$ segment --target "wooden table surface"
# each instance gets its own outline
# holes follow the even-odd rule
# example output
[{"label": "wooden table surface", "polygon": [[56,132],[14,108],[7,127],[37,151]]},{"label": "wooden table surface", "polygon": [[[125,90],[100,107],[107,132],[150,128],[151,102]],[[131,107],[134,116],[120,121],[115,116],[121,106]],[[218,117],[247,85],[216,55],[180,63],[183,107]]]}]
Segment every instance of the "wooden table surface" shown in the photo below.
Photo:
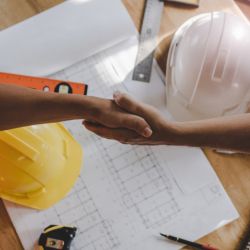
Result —
[{"label": "wooden table surface", "polygon": [[[227,192],[240,214],[240,218],[232,223],[221,228],[206,236],[198,241],[205,243],[210,242],[221,249],[224,250],[235,250],[250,220],[250,156],[246,155],[225,155],[216,153],[211,150],[205,149],[204,151],[206,155],[220,179]],[[174,31],[184,21],[191,16],[203,12],[217,10],[221,10],[232,11],[238,14],[241,14],[232,0],[201,0],[201,7],[198,9],[187,8],[181,5],[175,5],[169,4],[165,6],[161,30],[159,36],[159,45],[156,53],[158,61],[164,71],[166,63],[166,57],[170,40]],[[3,29],[21,21],[36,14],[62,2],[62,0],[0,0],[0,29]],[[15,230],[0,199],[0,250],[18,250],[23,249],[17,236]],[[137,27],[139,28],[143,11],[144,0],[123,0],[126,6]],[[246,15],[250,18],[250,0],[238,0],[237,3]]]}]

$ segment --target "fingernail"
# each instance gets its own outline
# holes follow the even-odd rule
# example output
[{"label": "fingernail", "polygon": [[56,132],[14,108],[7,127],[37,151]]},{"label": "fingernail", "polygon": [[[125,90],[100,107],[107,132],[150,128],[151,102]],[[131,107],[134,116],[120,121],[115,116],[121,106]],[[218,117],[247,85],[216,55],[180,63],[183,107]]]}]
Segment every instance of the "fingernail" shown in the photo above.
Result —
[{"label": "fingernail", "polygon": [[113,93],[113,97],[116,99],[120,97],[121,93],[120,91],[116,91]]},{"label": "fingernail", "polygon": [[152,134],[152,130],[148,127],[146,128],[145,129],[143,133],[144,136],[146,137],[150,137]]}]

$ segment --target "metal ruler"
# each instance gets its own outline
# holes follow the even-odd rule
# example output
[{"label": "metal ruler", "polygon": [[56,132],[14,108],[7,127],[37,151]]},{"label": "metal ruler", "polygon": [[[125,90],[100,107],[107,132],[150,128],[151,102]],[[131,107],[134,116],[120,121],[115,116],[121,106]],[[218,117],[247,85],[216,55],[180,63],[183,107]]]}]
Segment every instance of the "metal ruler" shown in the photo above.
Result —
[{"label": "metal ruler", "polygon": [[164,5],[164,2],[161,0],[146,0],[146,5],[143,19],[143,23],[139,40],[139,45],[137,57],[135,66],[132,78],[134,80],[148,83],[150,81],[155,50],[157,45],[157,36],[159,32],[161,21],[161,17]]}]

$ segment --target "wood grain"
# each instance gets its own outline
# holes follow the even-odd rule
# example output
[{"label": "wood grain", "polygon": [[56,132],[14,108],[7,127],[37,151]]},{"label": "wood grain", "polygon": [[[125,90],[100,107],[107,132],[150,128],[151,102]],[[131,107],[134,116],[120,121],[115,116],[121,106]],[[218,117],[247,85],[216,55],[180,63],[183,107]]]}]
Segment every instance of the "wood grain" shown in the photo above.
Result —
[{"label": "wood grain", "polygon": [[[232,223],[215,231],[199,240],[201,242],[205,243],[209,242],[223,250],[235,250],[250,218],[250,156],[246,155],[227,155],[219,154],[211,150],[206,149],[204,151],[208,159],[212,165],[231,199],[240,214],[240,218]],[[201,0],[201,7],[198,9],[187,8],[180,5],[166,4],[165,6],[161,29],[159,36],[159,45],[156,54],[157,59],[163,71],[165,71],[166,63],[167,53],[172,36],[178,26],[191,16],[202,12],[206,12],[216,10],[221,10],[232,11],[240,15],[239,10],[235,7],[234,2],[230,0]],[[62,2],[62,0],[0,0],[0,29],[6,28],[21,21]],[[0,204],[0,250],[18,250],[23,249],[17,236],[7,213],[1,201]],[[140,28],[144,4],[144,0],[123,0],[127,8],[138,29]],[[248,0],[238,0],[237,2],[246,15],[250,18],[250,4]]]},{"label": "wood grain", "polygon": [[18,250],[22,249],[21,244],[17,236],[13,226],[9,217],[5,209],[2,201],[0,199],[0,250]]}]

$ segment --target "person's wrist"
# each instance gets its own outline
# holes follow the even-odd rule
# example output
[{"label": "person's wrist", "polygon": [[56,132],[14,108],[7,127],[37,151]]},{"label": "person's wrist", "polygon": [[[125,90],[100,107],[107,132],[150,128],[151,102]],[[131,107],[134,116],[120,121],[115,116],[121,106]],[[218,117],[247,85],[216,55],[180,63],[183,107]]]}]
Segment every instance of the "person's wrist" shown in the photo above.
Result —
[{"label": "person's wrist", "polygon": [[91,110],[86,108],[88,107],[89,109],[89,104],[90,102],[89,97],[80,95],[69,94],[55,94],[54,96],[50,96],[50,101],[47,103],[50,103],[50,107],[53,108],[58,111],[58,113],[64,114],[65,116],[73,119],[77,119],[88,118],[88,114]]},{"label": "person's wrist", "polygon": [[103,115],[104,110],[103,110],[105,103],[104,103],[102,98],[90,96],[86,96],[86,97],[85,101],[80,103],[80,107],[79,107],[82,112],[84,112],[84,119],[89,120],[87,119],[94,120],[99,119],[101,115]]},{"label": "person's wrist", "polygon": [[185,144],[184,140],[185,134],[185,130],[183,124],[180,122],[168,121],[164,123],[163,128],[164,140],[165,144],[176,145],[183,145]]}]

